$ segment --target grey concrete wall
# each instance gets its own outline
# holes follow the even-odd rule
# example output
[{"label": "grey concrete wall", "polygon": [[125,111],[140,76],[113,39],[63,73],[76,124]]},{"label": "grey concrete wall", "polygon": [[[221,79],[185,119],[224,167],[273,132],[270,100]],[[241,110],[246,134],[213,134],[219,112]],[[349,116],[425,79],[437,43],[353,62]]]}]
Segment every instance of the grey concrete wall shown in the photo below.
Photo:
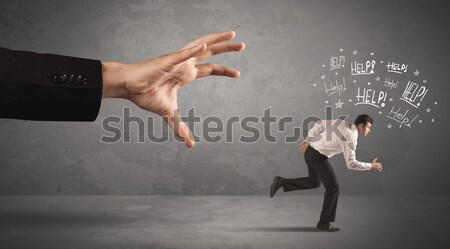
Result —
[{"label": "grey concrete wall", "polygon": [[[237,128],[231,134],[235,141],[212,143],[200,141],[194,149],[186,149],[184,145],[175,141],[165,143],[137,142],[137,126],[131,125],[131,143],[118,142],[111,144],[101,143],[101,137],[110,134],[102,129],[102,121],[109,116],[123,117],[124,108],[130,108],[132,116],[147,117],[153,115],[140,110],[126,100],[104,100],[97,121],[90,123],[35,122],[15,120],[0,120],[0,194],[121,194],[125,195],[158,194],[266,194],[274,176],[297,177],[307,173],[303,157],[296,149],[296,144],[282,141],[294,126],[300,127],[304,119],[311,116],[325,117],[325,106],[332,106],[334,118],[346,114],[351,122],[361,112],[375,117],[374,129],[368,137],[359,139],[357,154],[360,161],[371,161],[375,156],[384,166],[383,173],[350,171],[345,166],[342,154],[331,159],[339,179],[343,194],[450,194],[448,179],[450,171],[446,156],[448,149],[448,85],[449,31],[448,4],[443,1],[265,1],[204,0],[200,1],[0,1],[0,47],[126,62],[133,62],[157,56],[177,49],[195,37],[206,33],[234,29],[237,34],[236,40],[246,42],[247,48],[243,53],[220,56],[212,61],[234,66],[243,73],[240,79],[213,78],[197,80],[179,92],[179,105],[184,116],[191,107],[202,118],[215,115],[225,121],[231,117],[262,116],[268,107],[276,117],[292,116],[296,124],[288,124],[285,132],[277,131],[278,125],[273,123],[271,131],[279,140],[274,144],[262,139],[254,143],[241,143],[238,138],[249,133]],[[357,88],[372,88],[377,94],[383,90],[389,94],[384,107],[357,105]],[[414,81],[428,90],[419,108],[414,108],[400,99],[408,81]],[[349,67],[352,61],[377,60],[376,74],[352,77]],[[408,128],[387,117],[393,106],[410,110],[408,118],[419,115]],[[325,86],[346,77],[346,91],[328,96]],[[401,75],[386,72],[386,64],[393,61],[408,64],[407,72]],[[342,55],[346,58],[345,69],[330,70],[330,57]],[[397,88],[390,89],[382,85],[389,76],[399,81]],[[262,131],[262,121],[252,125]],[[195,127],[196,135],[202,134],[202,127]],[[157,124],[153,131],[159,135],[161,127]],[[319,194],[321,189],[300,194]],[[335,106],[342,101],[342,109]]]}]

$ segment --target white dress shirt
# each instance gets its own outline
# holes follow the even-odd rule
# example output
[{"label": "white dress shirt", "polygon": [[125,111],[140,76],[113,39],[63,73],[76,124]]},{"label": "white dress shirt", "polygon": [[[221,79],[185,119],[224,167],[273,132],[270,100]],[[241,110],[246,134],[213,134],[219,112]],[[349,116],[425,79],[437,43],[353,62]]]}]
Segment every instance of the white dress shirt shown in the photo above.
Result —
[{"label": "white dress shirt", "polygon": [[309,130],[307,140],[313,148],[329,158],[336,154],[343,153],[348,169],[359,170],[371,170],[372,167],[370,163],[361,162],[356,160],[356,148],[358,135],[358,131],[355,125],[340,119],[336,119],[334,120],[324,120],[316,122],[314,126]]}]

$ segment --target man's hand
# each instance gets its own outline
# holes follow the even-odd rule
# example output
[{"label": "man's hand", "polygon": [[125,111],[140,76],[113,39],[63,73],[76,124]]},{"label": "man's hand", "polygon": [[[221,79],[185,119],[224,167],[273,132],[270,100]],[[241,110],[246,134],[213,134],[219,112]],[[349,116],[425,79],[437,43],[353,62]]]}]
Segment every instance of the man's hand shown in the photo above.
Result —
[{"label": "man's hand", "polygon": [[174,131],[176,135],[184,141],[187,147],[192,147],[195,143],[191,132],[187,126],[181,119],[178,111],[177,92],[181,87],[196,79],[213,75],[230,77],[234,78],[239,77],[240,72],[232,68],[226,66],[209,63],[203,64],[196,64],[199,62],[215,55],[233,51],[241,51],[245,49],[245,44],[241,42],[229,42],[236,36],[233,31],[210,34],[198,38],[189,43],[179,50],[169,54],[134,64],[127,65],[115,62],[107,62],[103,63],[103,98],[114,97],[128,99],[143,109],[157,114],[163,117]]},{"label": "man's hand", "polygon": [[305,153],[305,152],[309,146],[309,142],[307,142],[306,140],[304,141],[298,145],[298,148],[300,152]]},{"label": "man's hand", "polygon": [[382,172],[382,167],[381,163],[376,162],[377,160],[377,158],[376,158],[371,162],[372,168],[372,169],[377,170],[381,172]]}]

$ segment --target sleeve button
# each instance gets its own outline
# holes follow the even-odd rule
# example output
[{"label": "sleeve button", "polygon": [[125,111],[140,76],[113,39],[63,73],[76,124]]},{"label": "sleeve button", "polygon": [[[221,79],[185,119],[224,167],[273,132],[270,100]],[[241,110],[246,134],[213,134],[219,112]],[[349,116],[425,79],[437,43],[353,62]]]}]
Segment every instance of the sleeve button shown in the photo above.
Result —
[{"label": "sleeve button", "polygon": [[57,84],[59,84],[63,83],[63,80],[62,75],[58,74],[59,75],[55,75],[53,78],[53,82]]},{"label": "sleeve button", "polygon": [[77,78],[77,83],[81,85],[86,85],[87,83],[87,79],[81,75],[80,74]]},{"label": "sleeve button", "polygon": [[75,84],[76,83],[75,80],[75,76],[74,75],[70,75],[68,78],[67,83],[70,84]]}]

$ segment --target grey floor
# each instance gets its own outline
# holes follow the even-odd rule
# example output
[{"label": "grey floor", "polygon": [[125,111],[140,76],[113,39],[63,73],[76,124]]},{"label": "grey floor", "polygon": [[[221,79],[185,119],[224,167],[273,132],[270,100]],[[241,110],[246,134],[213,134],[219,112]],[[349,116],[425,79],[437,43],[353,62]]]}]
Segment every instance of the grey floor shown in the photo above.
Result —
[{"label": "grey floor", "polygon": [[341,196],[339,201],[338,216],[335,225],[343,229],[336,233],[318,232],[315,227],[322,201],[322,196],[279,196],[271,199],[265,196],[113,196],[0,196],[0,248],[173,248],[246,248],[359,248],[448,248],[450,244],[450,196]]}]

